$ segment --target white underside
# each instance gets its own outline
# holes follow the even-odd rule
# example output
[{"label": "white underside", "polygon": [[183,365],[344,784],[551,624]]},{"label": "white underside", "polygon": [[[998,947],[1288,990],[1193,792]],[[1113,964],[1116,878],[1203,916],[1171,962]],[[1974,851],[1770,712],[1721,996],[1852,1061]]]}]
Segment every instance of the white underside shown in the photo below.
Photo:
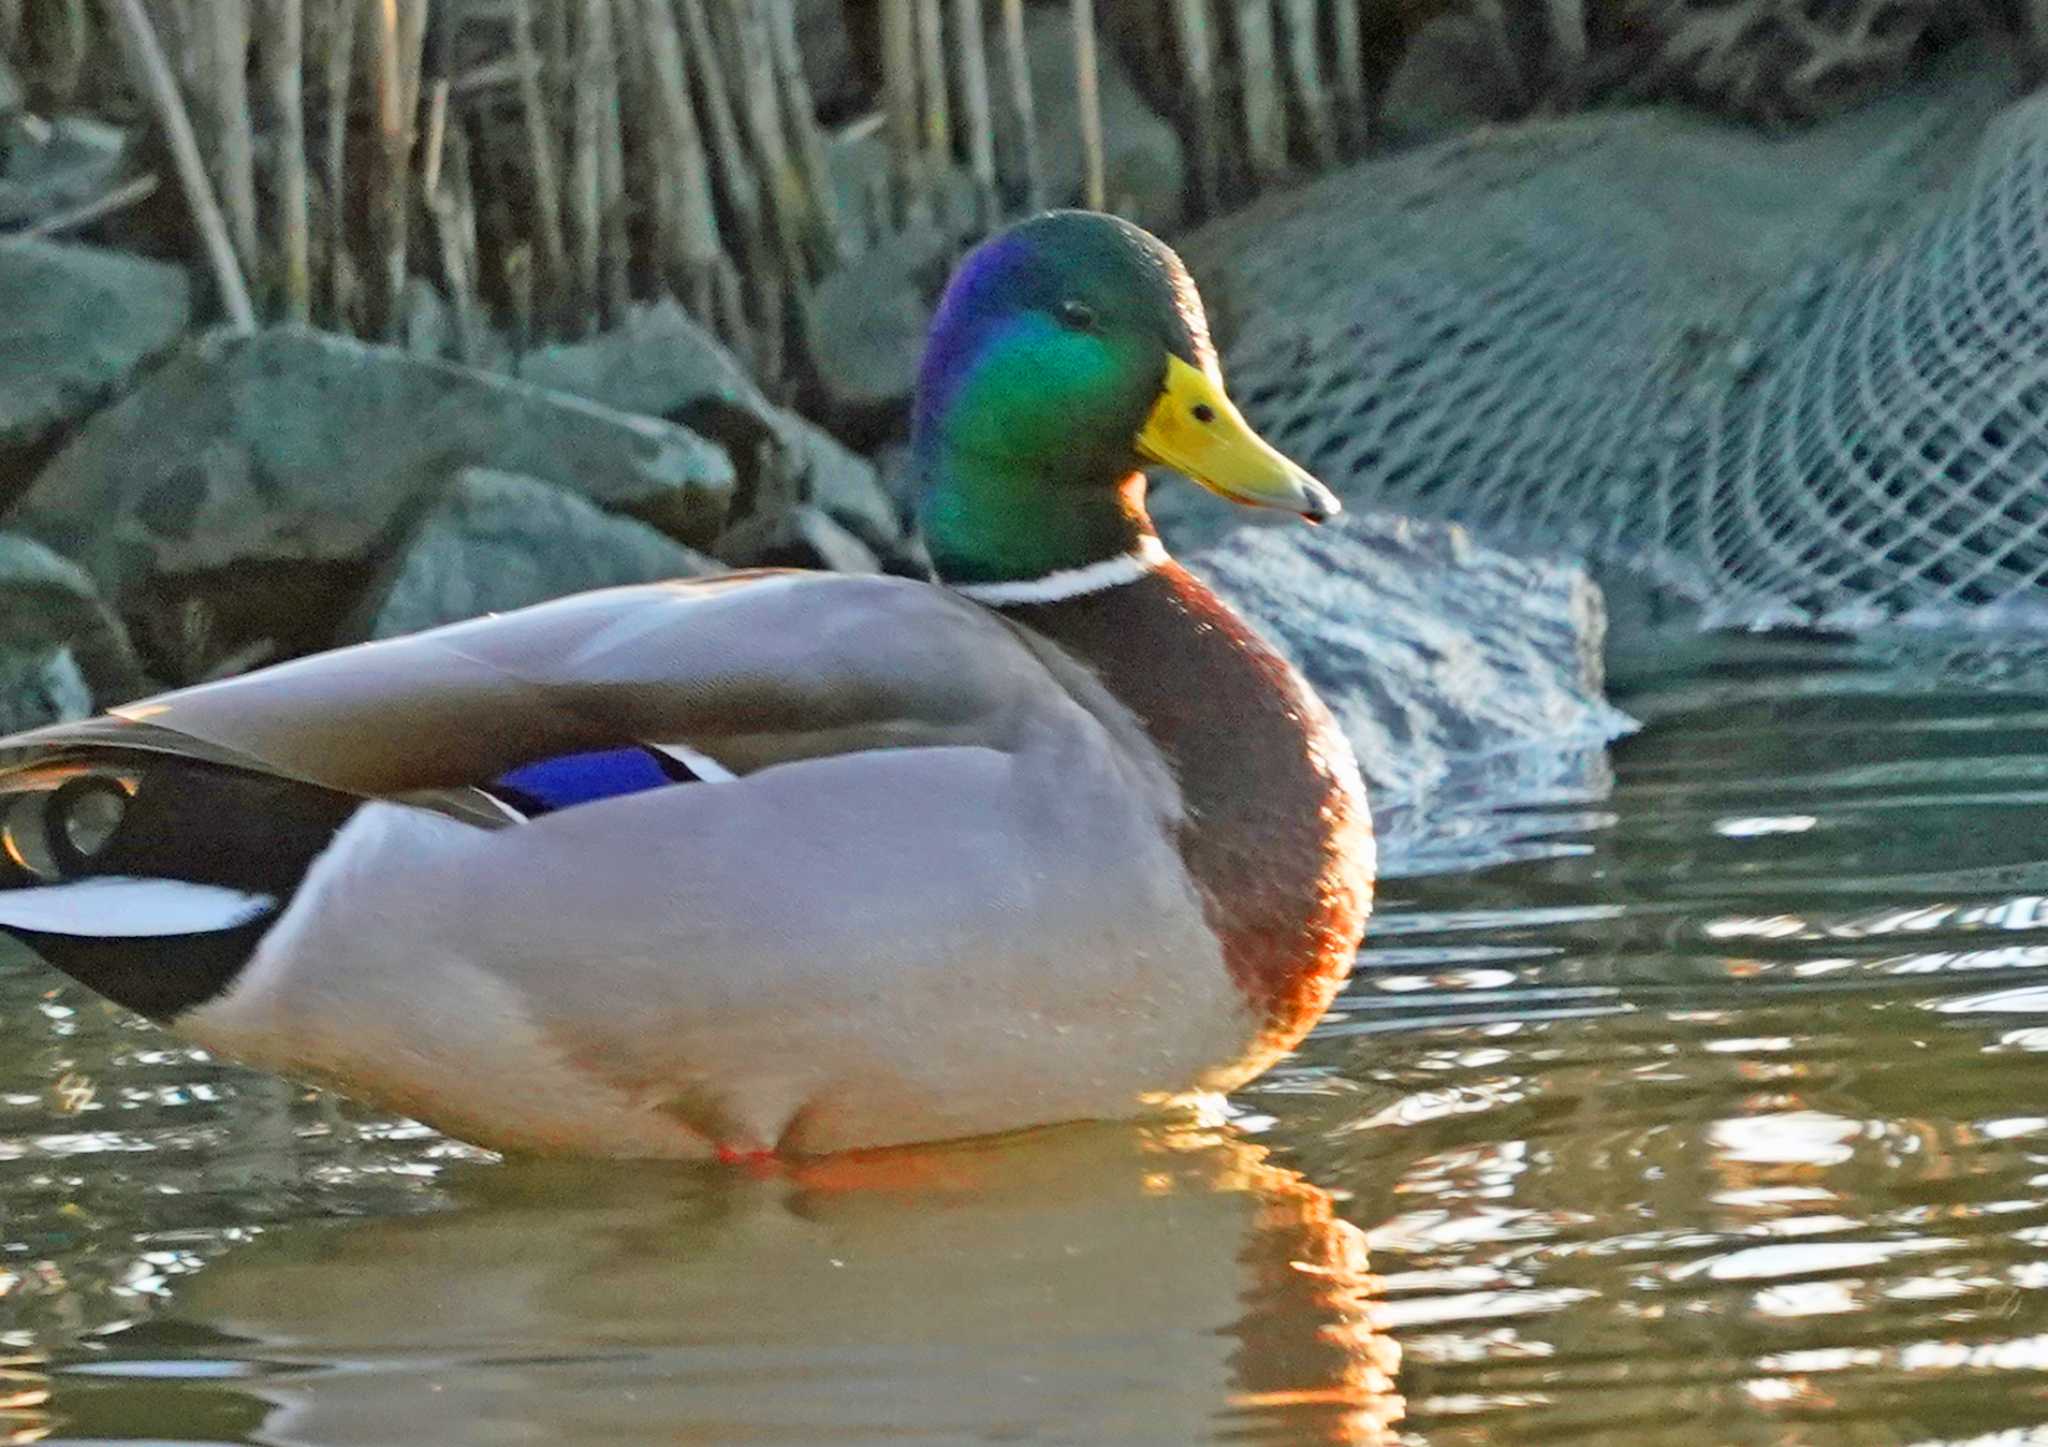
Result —
[{"label": "white underside", "polygon": [[[1130,773],[1092,744],[1027,760],[985,749],[889,750],[782,765],[717,787],[656,790],[566,810],[508,830],[482,831],[399,805],[367,804],[338,834],[230,991],[180,1019],[180,1028],[214,1049],[290,1074],[312,1077],[489,1146],[623,1155],[700,1157],[717,1148],[835,1150],[998,1132],[1051,1121],[1133,1114],[1164,1097],[1228,1086],[1259,1026],[1231,983],[1188,883]],[[1055,789],[1040,768],[1068,770]]]},{"label": "white underside", "polygon": [[162,938],[231,929],[255,920],[277,903],[270,895],[177,880],[108,875],[55,884],[0,891],[0,924],[53,935],[94,938]]}]

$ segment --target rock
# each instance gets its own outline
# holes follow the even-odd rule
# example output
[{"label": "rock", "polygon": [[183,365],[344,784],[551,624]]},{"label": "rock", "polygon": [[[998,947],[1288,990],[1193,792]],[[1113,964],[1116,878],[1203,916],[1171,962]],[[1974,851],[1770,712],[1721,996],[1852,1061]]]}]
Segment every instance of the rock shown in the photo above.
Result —
[{"label": "rock", "polygon": [[[887,216],[894,166],[878,118],[854,125],[829,138],[825,147],[826,175],[832,187],[839,216],[863,249],[891,236],[898,229]],[[960,165],[949,165],[935,178],[919,205],[931,214],[920,217],[950,238],[970,236],[978,224],[976,190],[970,173]]]},{"label": "rock", "polygon": [[453,310],[437,287],[423,278],[415,276],[407,281],[401,305],[402,329],[406,348],[415,356],[428,359],[438,359],[455,355]]},{"label": "rock", "polygon": [[58,719],[85,716],[96,704],[111,705],[148,692],[148,684],[124,629],[100,600],[83,570],[27,537],[0,532],[0,734]]},{"label": "rock", "polygon": [[52,723],[72,721],[90,716],[94,711],[92,694],[72,653],[67,649],[44,652],[21,650],[0,644],[0,735],[12,734]]},{"label": "rock", "polygon": [[1378,107],[1380,131],[1376,137],[1396,145],[1412,145],[1443,139],[1510,116],[1523,105],[1511,78],[1503,73],[1499,46],[1488,44],[1478,30],[1484,21],[1470,14],[1449,14],[1430,18],[1407,41]]},{"label": "rock", "polygon": [[955,257],[955,241],[936,226],[923,226],[895,234],[825,278],[818,287],[807,318],[811,355],[817,359],[820,381],[832,405],[860,420],[901,407],[911,396],[935,306]]},{"label": "rock", "polygon": [[813,504],[884,556],[900,550],[907,538],[906,522],[871,462],[848,449],[824,431],[798,418],[793,419],[792,451],[801,464],[797,473],[803,498]]},{"label": "rock", "polygon": [[97,248],[16,239],[0,241],[0,511],[24,487],[32,468],[61,433],[130,382],[139,369],[171,347],[184,332],[189,318],[188,282],[182,270]]},{"label": "rock", "polygon": [[[1183,217],[1185,160],[1174,126],[1151,111],[1129,75],[1109,48],[1098,48],[1098,80],[1105,146],[1105,189],[1108,208],[1154,230],[1169,230]],[[1033,81],[1039,157],[1043,167],[1049,205],[1070,205],[1082,202],[1084,179],[1078,90],[1074,83],[1073,23],[1065,7],[1033,7],[1025,14],[1026,52]],[[1004,75],[1002,57],[992,49],[990,64],[992,78]],[[1021,165],[998,168],[1006,174],[1020,174]],[[1011,136],[1007,127],[999,135],[999,142]]]},{"label": "rock", "polygon": [[248,337],[216,332],[190,345],[124,402],[96,417],[41,475],[22,501],[12,522],[82,564],[107,597],[125,610],[148,579],[254,565],[295,566],[357,562],[376,554],[466,466],[483,466],[556,483],[602,507],[635,515],[685,544],[708,541],[721,530],[734,487],[733,467],[723,450],[686,429],[520,383],[328,335],[280,327]]},{"label": "rock", "polygon": [[[584,342],[550,346],[528,354],[518,366],[521,378],[615,408],[677,421],[723,445],[756,497],[770,486],[816,504],[873,548],[887,553],[901,546],[905,530],[872,465],[806,419],[771,403],[736,358],[671,299],[635,309],[621,326]],[[771,480],[751,477],[750,469],[765,443],[777,476]]]},{"label": "rock", "polygon": [[1322,528],[1243,528],[1189,563],[1302,670],[1329,704],[1352,741],[1372,793],[1375,819],[1401,870],[1444,841],[1441,817],[1475,796],[1522,798],[1585,786],[1603,764],[1605,743],[1635,726],[1603,697],[1604,608],[1599,590],[1576,565],[1518,558],[1478,545],[1457,527],[1378,514],[1352,514]]},{"label": "rock", "polygon": [[122,130],[85,116],[63,116],[46,125],[6,124],[8,108],[4,95],[0,95],[0,229],[28,224],[97,199],[117,184],[126,161],[128,137]]},{"label": "rock", "polygon": [[511,474],[472,467],[461,472],[400,553],[383,586],[372,590],[367,620],[349,633],[354,637],[387,638],[490,612],[510,610],[587,589],[704,575],[720,570],[716,562],[681,546],[641,522],[609,514],[558,486]]},{"label": "rock", "polygon": [[882,572],[882,561],[870,547],[816,506],[802,504],[748,520],[719,543],[720,558],[735,567],[794,567],[853,573]]}]

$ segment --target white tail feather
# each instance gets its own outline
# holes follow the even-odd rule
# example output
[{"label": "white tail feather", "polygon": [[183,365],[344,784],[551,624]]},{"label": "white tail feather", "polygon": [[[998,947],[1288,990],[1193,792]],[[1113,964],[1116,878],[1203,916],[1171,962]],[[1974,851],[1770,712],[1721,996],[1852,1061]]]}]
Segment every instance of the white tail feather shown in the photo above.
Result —
[{"label": "white tail feather", "polygon": [[274,897],[218,886],[166,879],[106,875],[61,883],[0,891],[0,925],[47,934],[91,938],[158,938],[225,930],[248,923],[276,906]]}]

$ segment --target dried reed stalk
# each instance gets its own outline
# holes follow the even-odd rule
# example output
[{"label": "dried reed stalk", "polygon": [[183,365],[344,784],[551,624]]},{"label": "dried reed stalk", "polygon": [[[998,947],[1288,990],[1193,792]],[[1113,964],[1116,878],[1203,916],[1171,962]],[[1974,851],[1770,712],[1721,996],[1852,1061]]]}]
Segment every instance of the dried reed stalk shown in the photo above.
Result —
[{"label": "dried reed stalk", "polygon": [[303,118],[304,0],[269,0],[263,59],[277,137],[276,239],[282,248],[283,286],[286,318],[297,325],[311,324],[312,298],[308,193],[308,171]]},{"label": "dried reed stalk", "polygon": [[401,51],[406,39],[398,0],[372,0],[372,26],[375,58],[374,85],[380,163],[374,176],[370,206],[379,257],[376,298],[380,335],[391,342],[402,334],[407,261],[410,130],[404,104],[406,63]]},{"label": "dried reed stalk", "polygon": [[544,296],[566,281],[569,268],[563,229],[557,145],[550,119],[553,112],[545,89],[546,65],[536,43],[532,0],[510,0],[513,43],[519,78],[520,106],[525,122],[528,149],[526,159],[535,195],[529,230],[538,237],[540,261],[537,278],[529,272],[529,296],[535,283]]},{"label": "dried reed stalk", "polygon": [[976,230],[984,230],[994,223],[997,208],[993,117],[991,111],[982,0],[953,0],[952,14],[961,93],[961,107],[977,215],[973,218]]},{"label": "dried reed stalk", "polygon": [[60,4],[46,8],[46,14],[53,10],[55,35],[46,39],[46,47],[50,58],[44,67],[42,80],[58,107],[67,107],[75,101],[92,47],[92,28],[85,0],[61,0]]},{"label": "dried reed stalk", "polygon": [[329,0],[333,21],[325,67],[327,98],[323,175],[326,198],[324,228],[327,251],[330,319],[333,325],[346,329],[346,308],[343,299],[347,287],[344,276],[349,250],[346,196],[346,152],[356,54],[357,18],[362,8],[358,0]]},{"label": "dried reed stalk", "polygon": [[1105,149],[1101,108],[1093,0],[1073,0],[1072,11],[1075,75],[1083,166],[1083,202],[1089,209],[1102,210],[1107,204],[1105,177]]},{"label": "dried reed stalk", "polygon": [[[401,91],[401,108],[406,118],[409,131],[414,128],[421,106],[425,56],[425,42],[431,6],[436,0],[398,0]],[[448,0],[438,0],[445,5]]]},{"label": "dried reed stalk", "polygon": [[250,42],[250,20],[246,0],[213,0],[204,12],[208,25],[213,137],[220,185],[230,228],[245,275],[261,276],[255,181],[254,136],[247,84],[247,64]]},{"label": "dried reed stalk", "polygon": [[10,117],[25,106],[25,92],[6,54],[17,48],[19,43],[18,32],[5,27],[4,16],[0,16],[0,121]]},{"label": "dried reed stalk", "polygon": [[233,327],[246,333],[255,330],[256,318],[227,227],[212,188],[177,82],[140,0],[107,0],[129,71],[138,89],[149,97],[165,136],[207,252],[221,299]]},{"label": "dried reed stalk", "polygon": [[[703,100],[703,123],[709,138],[717,189],[733,215],[740,237],[739,251],[751,267],[770,264],[758,174],[748,158],[726,80],[726,66],[721,63],[721,46],[710,25],[701,0],[676,0],[683,24],[684,60],[690,63]],[[733,0],[717,0],[723,6]]]},{"label": "dried reed stalk", "polygon": [[1276,63],[1271,0],[1234,0],[1232,7],[1250,165],[1254,181],[1262,183],[1283,177],[1287,169],[1284,115]]},{"label": "dried reed stalk", "polygon": [[917,44],[914,0],[881,0],[881,38],[885,132],[891,163],[891,220],[897,227],[907,224],[914,206],[922,202],[918,111]]},{"label": "dried reed stalk", "polygon": [[566,311],[580,330],[599,307],[603,204],[600,151],[604,111],[605,72],[610,62],[609,0],[577,0],[579,46],[572,90],[568,207],[572,262]]},{"label": "dried reed stalk", "polygon": [[474,366],[483,362],[487,324],[477,288],[478,250],[476,216],[471,176],[470,150],[465,129],[459,124],[446,134],[443,183],[427,194],[428,209],[435,220],[445,282],[454,316],[458,355],[464,363]]},{"label": "dried reed stalk", "polygon": [[690,94],[676,16],[668,0],[641,0],[642,30],[647,37],[665,143],[660,153],[674,191],[677,210],[673,231],[676,253],[663,259],[677,293],[697,316],[715,319],[721,304],[721,253],[714,219],[708,166]]},{"label": "dried reed stalk", "polygon": [[598,0],[603,19],[605,60],[602,77],[599,170],[601,215],[602,289],[606,319],[614,324],[624,318],[631,298],[631,250],[628,236],[621,70],[622,53],[613,38],[616,0]]},{"label": "dried reed stalk", "polygon": [[154,194],[160,185],[160,178],[154,173],[146,173],[78,206],[48,215],[13,234],[29,238],[52,237],[88,225],[116,212],[136,204]]},{"label": "dried reed stalk", "polygon": [[1323,169],[1335,163],[1339,149],[1330,97],[1324,86],[1320,60],[1320,0],[1282,0],[1281,13],[1287,32],[1285,37],[1286,75],[1302,118],[1303,135],[1314,164]]},{"label": "dried reed stalk", "polygon": [[770,45],[785,129],[792,139],[800,186],[805,194],[810,242],[819,271],[832,269],[841,258],[842,244],[837,204],[814,106],[804,73],[794,7],[785,0],[767,0]]},{"label": "dried reed stalk", "polygon": [[1027,208],[1034,211],[1045,206],[1046,187],[1038,143],[1032,80],[1025,40],[1022,0],[1002,0],[1003,41],[1010,100],[1024,173],[1024,186]]},{"label": "dried reed stalk", "polygon": [[1364,39],[1358,5],[1350,0],[1338,0],[1333,6],[1332,33],[1334,41],[1332,59],[1340,130],[1347,150],[1361,150],[1369,144],[1373,98],[1366,94]]},{"label": "dried reed stalk", "polygon": [[940,0],[915,0],[920,136],[927,158],[923,166],[928,181],[935,182],[951,167],[951,119]]},{"label": "dried reed stalk", "polygon": [[[1210,29],[1208,0],[1169,0],[1185,96],[1184,123],[1192,156],[1197,209],[1211,211],[1220,204],[1221,158],[1218,143],[1217,104],[1214,47]],[[1356,9],[1353,0],[1339,0],[1338,9]]]},{"label": "dried reed stalk", "polygon": [[782,282],[789,287],[804,289],[810,277],[804,242],[806,200],[783,127],[770,40],[755,0],[731,0],[725,10],[727,62],[740,78],[745,105],[742,112],[754,170],[764,179],[763,194],[781,263]]},{"label": "dried reed stalk", "polygon": [[438,0],[438,10],[429,16],[428,39],[425,49],[423,84],[428,112],[422,155],[421,180],[423,193],[429,197],[438,193],[446,143],[456,46],[464,18],[464,0]]}]

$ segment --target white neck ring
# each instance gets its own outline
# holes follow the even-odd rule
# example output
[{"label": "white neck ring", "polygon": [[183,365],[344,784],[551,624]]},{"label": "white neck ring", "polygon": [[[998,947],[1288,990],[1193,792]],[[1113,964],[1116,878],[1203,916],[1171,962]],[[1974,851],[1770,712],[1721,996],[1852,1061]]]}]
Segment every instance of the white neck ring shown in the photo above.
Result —
[{"label": "white neck ring", "polygon": [[997,607],[1050,603],[1075,598],[1140,580],[1171,559],[1156,536],[1144,534],[1131,551],[1077,568],[1061,570],[1032,579],[951,585],[955,591],[986,606]]}]

